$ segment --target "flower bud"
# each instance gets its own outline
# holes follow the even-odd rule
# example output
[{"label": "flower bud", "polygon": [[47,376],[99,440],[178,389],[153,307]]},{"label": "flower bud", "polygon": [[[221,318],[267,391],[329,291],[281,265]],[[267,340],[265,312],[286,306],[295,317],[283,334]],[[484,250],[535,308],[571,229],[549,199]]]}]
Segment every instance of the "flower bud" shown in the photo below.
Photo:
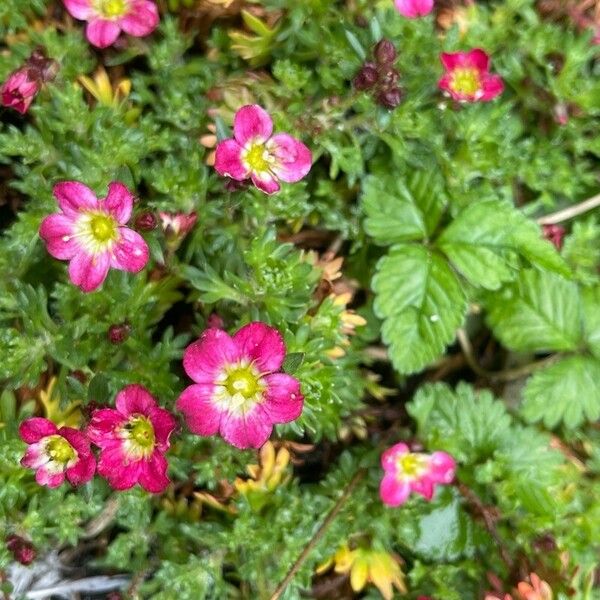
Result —
[{"label": "flower bud", "polygon": [[47,57],[43,47],[37,47],[28,58],[27,63],[31,76],[41,82],[46,83],[53,80],[57,75],[59,68],[58,62]]},{"label": "flower bud", "polygon": [[381,39],[375,46],[373,52],[376,62],[380,65],[387,65],[393,63],[397,57],[397,53],[394,44],[390,41],[386,39]]},{"label": "flower bud", "polygon": [[26,113],[39,90],[39,86],[37,80],[30,74],[30,69],[25,66],[10,74],[8,78],[0,88],[0,102],[3,106],[12,108],[22,114]]},{"label": "flower bud", "polygon": [[7,550],[12,553],[15,560],[21,564],[26,566],[30,564],[35,560],[37,553],[34,545],[29,541],[17,535],[13,534],[7,537],[6,546]]},{"label": "flower bud", "polygon": [[379,76],[376,66],[372,63],[368,62],[363,65],[353,81],[354,87],[358,90],[366,90],[372,88],[377,83]]},{"label": "flower bud", "polygon": [[394,87],[389,89],[385,89],[380,92],[377,97],[377,101],[380,105],[390,109],[396,108],[400,104],[402,97],[402,93],[401,89],[397,87]]},{"label": "flower bud", "polygon": [[154,213],[150,211],[144,211],[136,216],[134,223],[136,228],[143,231],[148,231],[152,230],[156,228],[158,224],[158,220]]},{"label": "flower bud", "polygon": [[209,328],[224,329],[224,322],[221,316],[218,313],[214,312],[207,318],[207,325]]},{"label": "flower bud", "polygon": [[399,79],[399,72],[394,68],[390,66],[387,66],[380,70],[380,82],[382,88],[389,88],[396,87]]},{"label": "flower bud", "polygon": [[550,242],[559,250],[562,248],[564,235],[565,235],[565,228],[559,225],[552,224],[548,224],[542,226],[543,233],[543,237]]},{"label": "flower bud", "polygon": [[130,334],[131,328],[129,324],[125,322],[125,323],[111,325],[108,331],[108,338],[111,343],[116,345],[125,342],[128,338]]}]

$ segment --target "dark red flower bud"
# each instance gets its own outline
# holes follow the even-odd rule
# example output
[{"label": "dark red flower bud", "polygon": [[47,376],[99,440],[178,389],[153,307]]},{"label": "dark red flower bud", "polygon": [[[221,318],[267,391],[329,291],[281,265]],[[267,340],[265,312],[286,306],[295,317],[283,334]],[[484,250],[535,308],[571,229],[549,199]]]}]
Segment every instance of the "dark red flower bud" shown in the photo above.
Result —
[{"label": "dark red flower bud", "polygon": [[543,225],[543,237],[552,243],[559,250],[562,248],[564,235],[565,235],[565,228],[559,225],[551,224]]},{"label": "dark red flower bud", "polygon": [[394,67],[388,66],[383,68],[379,70],[380,79],[380,83],[382,88],[389,88],[396,87],[399,79],[399,73]]},{"label": "dark red flower bud", "polygon": [[108,337],[109,341],[113,344],[120,344],[127,340],[129,336],[131,330],[131,326],[127,323],[117,324],[111,325],[108,331]]},{"label": "dark red flower bud", "polygon": [[148,211],[144,211],[136,216],[134,223],[136,228],[143,231],[148,231],[152,230],[156,228],[158,224],[158,220],[156,216],[153,212]]},{"label": "dark red flower bud", "polygon": [[381,65],[385,65],[393,63],[397,57],[397,53],[394,44],[390,41],[386,39],[382,39],[374,46],[373,52],[376,62]]},{"label": "dark red flower bud", "polygon": [[358,90],[366,90],[372,88],[377,83],[379,76],[376,66],[372,63],[368,62],[363,65],[353,81],[354,87]]},{"label": "dark red flower bud", "polygon": [[8,536],[6,543],[6,547],[9,552],[11,552],[15,560],[23,565],[29,565],[35,560],[37,553],[34,545],[29,541],[17,535],[12,534]]},{"label": "dark red flower bud", "polygon": [[394,87],[389,89],[385,89],[380,92],[377,97],[377,102],[381,105],[387,108],[392,109],[397,107],[401,102],[402,96],[402,92],[399,87]]},{"label": "dark red flower bud", "polygon": [[222,318],[217,313],[213,312],[209,317],[207,321],[207,324],[209,328],[213,328],[222,329],[224,328],[224,322]]},{"label": "dark red flower bud", "polygon": [[32,53],[28,59],[27,63],[32,77],[42,82],[46,83],[53,80],[58,72],[59,68],[59,64],[54,60],[47,57],[44,48],[38,46]]}]

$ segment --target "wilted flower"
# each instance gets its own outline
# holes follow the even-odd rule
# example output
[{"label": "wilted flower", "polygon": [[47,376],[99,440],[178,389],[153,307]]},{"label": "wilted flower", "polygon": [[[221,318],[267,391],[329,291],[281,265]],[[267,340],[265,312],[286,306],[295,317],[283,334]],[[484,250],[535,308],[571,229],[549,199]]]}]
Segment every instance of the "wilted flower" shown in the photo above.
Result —
[{"label": "wilted flower", "polygon": [[384,476],[380,485],[380,497],[387,506],[398,506],[406,502],[411,492],[416,492],[429,501],[433,496],[435,486],[448,484],[453,480],[456,467],[454,459],[445,452],[436,452],[429,454],[410,452],[409,447],[404,443],[398,443],[382,453],[381,464],[384,470]]},{"label": "wilted flower", "polygon": [[29,541],[20,536],[11,533],[6,540],[6,548],[13,556],[16,561],[23,565],[28,566],[35,560],[37,553],[36,549],[32,542]]},{"label": "wilted flower", "polygon": [[288,465],[290,460],[290,452],[285,448],[281,448],[276,453],[275,448],[271,442],[268,440],[260,450],[260,465],[253,464],[245,467],[251,479],[245,480],[238,477],[234,483],[234,487],[241,493],[245,495],[255,492],[271,492],[282,483]]},{"label": "wilted flower", "polygon": [[31,76],[29,68],[23,67],[11,73],[0,89],[1,102],[3,106],[13,108],[22,114],[26,113],[39,89],[39,85],[37,80]]},{"label": "wilted flower", "polygon": [[117,82],[114,88],[105,69],[101,65],[92,78],[83,75],[78,77],[80,83],[101,105],[116,108],[129,96],[131,89],[131,80],[127,79],[122,79]]},{"label": "wilted flower", "polygon": [[66,478],[72,485],[79,485],[87,482],[92,478],[96,467],[96,463],[90,448],[89,440],[81,431],[68,427],[58,427],[46,418],[34,417],[26,420],[20,425],[19,432],[21,439],[30,445],[21,461],[22,466],[36,470],[36,481],[41,485],[45,485],[51,488],[57,487],[63,483]]},{"label": "wilted flower", "polygon": [[489,101],[501,94],[504,88],[503,82],[500,76],[489,73],[490,59],[487,53],[481,49],[477,48],[467,52],[447,53],[441,53],[440,58],[446,72],[439,82],[439,87],[457,101],[464,102]]},{"label": "wilted flower", "polygon": [[184,413],[188,427],[193,433],[204,436],[219,434],[229,443],[241,449],[251,447],[257,448],[262,446],[270,436],[274,424],[291,422],[301,414],[304,400],[300,390],[300,382],[290,375],[279,372],[285,357],[285,345],[278,331],[261,322],[254,322],[242,327],[232,338],[221,329],[207,329],[198,340],[189,346],[184,353],[183,365],[186,372],[196,383],[186,388],[177,401],[177,409]]},{"label": "wilted flower", "polygon": [[273,123],[268,113],[258,105],[249,105],[241,108],[236,112],[234,119],[234,137],[221,141],[216,148],[215,168],[219,174],[240,181],[250,178],[257,187],[268,194],[276,193],[280,188],[278,179],[290,183],[298,181],[307,175],[311,168],[312,158],[310,150],[301,142],[287,133],[273,134]]},{"label": "wilted flower", "polygon": [[529,577],[530,583],[523,581],[518,584],[517,589],[523,600],[552,600],[553,596],[553,592],[548,583],[540,579],[538,575],[532,572]]},{"label": "wilted flower", "polygon": [[45,417],[58,426],[65,426],[77,428],[80,424],[82,420],[81,401],[76,400],[72,401],[67,404],[63,402],[56,392],[56,388],[57,378],[53,375],[49,380],[46,388],[39,392],[39,400],[43,407]]},{"label": "wilted flower", "polygon": [[112,488],[119,490],[129,489],[138,483],[149,492],[160,493],[170,484],[167,474],[168,464],[164,455],[170,446],[169,438],[176,426],[176,421],[171,413],[157,405],[155,398],[141,385],[133,384],[125,387],[116,396],[115,409],[107,408],[95,410],[87,430],[90,440],[101,449],[98,464],[98,473],[107,479]]},{"label": "wilted flower", "polygon": [[143,37],[149,35],[157,26],[159,22],[159,16],[156,4],[151,0],[63,0],[65,7],[74,18],[87,21],[86,36],[89,42],[96,47],[103,48],[110,46],[116,41],[122,31],[135,37]]},{"label": "wilted flower", "polygon": [[184,213],[175,213],[159,212],[159,216],[161,221],[161,226],[165,234],[168,239],[183,239],[193,228],[197,220],[197,215],[194,211],[188,214]]},{"label": "wilted flower", "polygon": [[395,6],[402,16],[412,19],[421,17],[427,15],[433,10],[434,0],[394,0]]},{"label": "wilted flower", "polygon": [[98,288],[106,278],[110,267],[135,273],[140,271],[148,262],[149,250],[145,241],[138,233],[124,226],[130,219],[133,203],[133,196],[126,186],[118,182],[113,182],[109,185],[107,198],[98,199],[92,190],[83,184],[75,181],[58,183],[52,190],[62,212],[47,216],[43,221],[40,228],[40,235],[46,243],[48,252],[55,258],[69,261],[69,276],[73,284],[79,287],[85,292],[90,292]]}]

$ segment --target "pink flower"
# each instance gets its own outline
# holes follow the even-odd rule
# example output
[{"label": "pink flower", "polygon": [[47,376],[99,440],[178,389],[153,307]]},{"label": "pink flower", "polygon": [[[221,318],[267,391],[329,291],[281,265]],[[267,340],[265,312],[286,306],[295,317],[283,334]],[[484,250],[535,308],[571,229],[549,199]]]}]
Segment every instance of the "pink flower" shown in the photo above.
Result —
[{"label": "pink flower", "polygon": [[299,381],[290,375],[279,372],[285,357],[285,345],[278,331],[261,322],[254,322],[242,327],[232,338],[221,329],[207,329],[198,340],[189,346],[184,353],[183,364],[186,373],[197,383],[186,388],[177,401],[177,409],[183,412],[189,429],[197,435],[210,436],[219,433],[229,443],[241,449],[250,447],[258,448],[264,444],[271,434],[274,424],[291,422],[301,414],[304,399],[301,393]]},{"label": "pink flower", "polygon": [[194,211],[188,214],[184,213],[175,213],[159,212],[159,216],[161,221],[161,225],[166,237],[169,238],[181,239],[187,235],[193,228],[197,220],[197,215]]},{"label": "pink flower", "polygon": [[24,67],[11,73],[0,89],[1,103],[3,106],[13,108],[22,114],[26,113],[39,89],[39,85],[36,79],[32,77],[28,68]]},{"label": "pink flower", "polygon": [[63,0],[65,7],[74,18],[87,21],[86,36],[89,42],[96,47],[103,48],[110,46],[116,41],[122,30],[135,37],[143,37],[152,33],[159,23],[159,16],[157,7],[154,1],[150,0]]},{"label": "pink flower", "polygon": [[87,482],[93,477],[96,467],[96,463],[90,448],[89,440],[81,431],[68,427],[58,427],[46,418],[34,417],[26,420],[20,425],[19,432],[21,439],[30,445],[21,461],[22,466],[36,470],[36,481],[41,485],[45,485],[51,488],[57,487],[63,483],[66,478],[72,485],[79,485]]},{"label": "pink flower", "polygon": [[234,138],[223,140],[216,147],[215,168],[219,174],[240,181],[250,178],[257,187],[268,194],[276,193],[280,188],[278,180],[291,183],[301,180],[310,171],[312,160],[311,152],[303,143],[286,133],[272,135],[273,129],[272,119],[264,109],[257,105],[249,105],[241,108],[236,112],[234,120]]},{"label": "pink flower", "polygon": [[398,443],[382,453],[381,464],[384,470],[384,476],[380,485],[380,497],[385,504],[391,506],[398,506],[406,502],[411,492],[420,493],[427,501],[432,499],[435,486],[448,484],[453,480],[456,466],[454,459],[445,452],[435,452],[431,455],[422,453],[413,453],[405,443]]},{"label": "pink flower", "polygon": [[489,73],[490,59],[486,52],[477,48],[467,52],[447,53],[441,53],[440,58],[446,72],[437,85],[455,100],[463,102],[489,101],[501,94],[504,88],[503,82],[500,76]]},{"label": "pink flower", "polygon": [[124,226],[130,219],[134,198],[126,186],[118,182],[109,184],[107,197],[99,199],[88,187],[79,182],[71,181],[57,184],[53,191],[62,212],[47,216],[43,221],[40,228],[40,235],[45,242],[49,253],[55,258],[69,261],[69,276],[73,284],[88,292],[95,290],[103,283],[110,267],[135,273],[140,271],[148,263],[149,253],[147,244],[138,233]]},{"label": "pink flower", "polygon": [[434,0],[394,0],[395,6],[402,16],[412,19],[421,17],[429,14],[433,10]]},{"label": "pink flower", "polygon": [[557,249],[557,250],[561,250],[563,243],[563,239],[566,232],[565,228],[559,225],[553,224],[544,224],[542,227],[543,237],[547,240],[551,242]]},{"label": "pink flower", "polygon": [[171,413],[157,405],[155,398],[141,385],[127,385],[116,396],[115,409],[109,408],[97,409],[92,414],[92,418],[87,430],[90,440],[101,449],[98,465],[98,473],[107,479],[112,488],[119,490],[129,489],[138,483],[149,492],[160,493],[169,485],[169,479],[167,475],[168,464],[164,455],[170,445],[169,438],[176,425],[175,419]]}]

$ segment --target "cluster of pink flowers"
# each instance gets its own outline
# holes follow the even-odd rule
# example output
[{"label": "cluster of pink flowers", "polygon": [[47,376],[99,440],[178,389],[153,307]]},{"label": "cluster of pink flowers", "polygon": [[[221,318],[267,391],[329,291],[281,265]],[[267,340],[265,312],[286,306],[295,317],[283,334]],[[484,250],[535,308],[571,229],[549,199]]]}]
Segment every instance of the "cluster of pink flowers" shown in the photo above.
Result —
[{"label": "cluster of pink flowers", "polygon": [[[138,483],[149,492],[156,493],[163,492],[169,483],[167,472],[168,464],[164,455],[170,446],[169,439],[176,426],[175,418],[167,411],[158,406],[153,396],[141,385],[128,385],[116,397],[116,408],[102,408],[93,411],[90,423],[85,431],[64,427],[59,428],[48,419],[36,417],[25,420],[20,427],[20,437],[29,445],[20,464],[36,471],[36,482],[54,489],[66,480],[73,485],[81,485],[91,480],[96,472],[107,479],[112,488],[119,490],[129,489]],[[91,448],[91,442],[101,450],[97,463]]]},{"label": "cluster of pink flowers", "polygon": [[386,505],[394,507],[405,503],[412,492],[422,495],[427,501],[432,499],[436,485],[447,485],[454,479],[456,468],[456,463],[450,455],[444,452],[435,452],[430,454],[411,452],[407,444],[399,443],[384,451],[381,458],[381,464],[384,471],[384,475],[380,485],[380,498]]}]

